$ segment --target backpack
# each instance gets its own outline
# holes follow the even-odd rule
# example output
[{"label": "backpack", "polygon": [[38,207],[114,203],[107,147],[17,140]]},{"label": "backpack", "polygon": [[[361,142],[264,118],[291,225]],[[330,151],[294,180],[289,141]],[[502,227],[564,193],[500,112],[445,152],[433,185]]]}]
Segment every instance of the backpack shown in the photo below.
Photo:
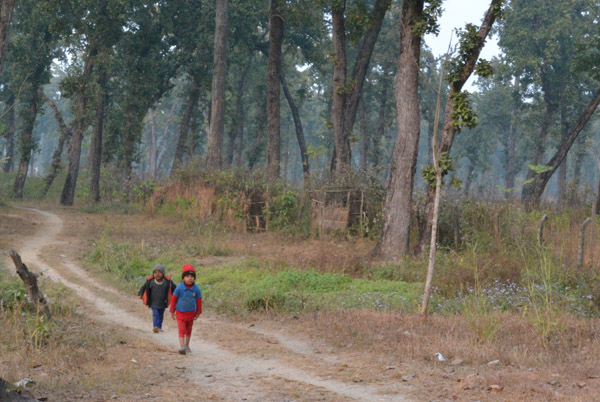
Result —
[{"label": "backpack", "polygon": [[[148,286],[145,286],[144,291],[142,295],[142,301],[145,306],[148,306],[148,291],[149,281],[150,281],[155,278],[152,276],[148,276],[146,279]],[[171,277],[167,276],[163,278],[169,282],[169,286],[167,300],[167,306],[168,308],[170,304],[172,299],[172,288]]]}]

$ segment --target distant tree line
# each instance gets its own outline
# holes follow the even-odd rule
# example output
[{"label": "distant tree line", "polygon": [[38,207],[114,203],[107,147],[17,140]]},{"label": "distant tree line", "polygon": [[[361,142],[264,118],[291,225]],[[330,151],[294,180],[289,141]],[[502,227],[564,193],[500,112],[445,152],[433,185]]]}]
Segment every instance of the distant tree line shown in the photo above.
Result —
[{"label": "distant tree line", "polygon": [[[598,6],[594,1],[490,0],[480,23],[459,28],[449,54],[436,59],[422,39],[426,33],[437,34],[442,0],[403,0],[177,0],[11,0],[0,5],[0,78],[2,170],[14,173],[13,197],[21,199],[27,178],[36,163],[44,169],[46,192],[63,175],[61,205],[73,205],[76,186],[87,186],[91,203],[100,201],[102,171],[108,169],[127,187],[138,177],[155,180],[167,177],[197,158],[208,172],[235,167],[246,170],[263,169],[268,179],[300,182],[307,176],[332,177],[364,171],[388,185],[382,233],[376,252],[388,259],[407,255],[415,188],[427,194],[418,231],[418,250],[423,250],[430,234],[435,181],[430,178],[432,155],[443,158],[445,184],[462,182],[462,193],[467,196],[483,191],[513,200],[519,198],[527,208],[538,208],[551,177],[557,176],[557,199],[561,206],[573,201],[582,183],[596,180],[600,156],[597,137],[593,136],[595,110],[600,102]],[[489,61],[478,57],[489,36],[496,32],[503,55]],[[89,183],[77,183],[81,165],[89,170]],[[470,95],[464,85],[476,75],[478,91]],[[438,130],[435,153],[431,149],[431,135]],[[439,94],[442,107],[435,108]]]}]

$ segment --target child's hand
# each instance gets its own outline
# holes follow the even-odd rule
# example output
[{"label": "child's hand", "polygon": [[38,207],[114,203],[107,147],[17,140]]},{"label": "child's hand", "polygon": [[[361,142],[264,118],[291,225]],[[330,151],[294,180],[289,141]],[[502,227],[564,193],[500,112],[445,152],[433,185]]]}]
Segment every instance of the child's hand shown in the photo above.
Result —
[{"label": "child's hand", "polygon": [[198,319],[200,315],[198,314],[196,314],[194,318],[194,320],[197,320]]},{"label": "child's hand", "polygon": [[176,320],[176,314],[177,313],[173,312],[171,314],[172,319],[175,320]]}]

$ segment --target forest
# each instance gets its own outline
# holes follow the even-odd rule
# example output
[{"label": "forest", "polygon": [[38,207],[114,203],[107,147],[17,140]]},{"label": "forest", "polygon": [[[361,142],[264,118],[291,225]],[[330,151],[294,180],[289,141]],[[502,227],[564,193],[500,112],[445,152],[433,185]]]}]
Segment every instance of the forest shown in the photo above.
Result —
[{"label": "forest", "polygon": [[[36,247],[23,257],[65,283],[86,271],[104,285],[96,287],[80,278],[101,299],[102,286],[131,295],[154,264],[163,263],[177,276],[185,260],[193,262],[213,323],[226,316],[210,340],[230,351],[236,326],[258,322],[256,330],[274,337],[273,322],[282,320],[286,329],[326,343],[341,357],[352,344],[366,367],[394,367],[386,381],[412,383],[413,389],[395,388],[389,400],[475,398],[494,401],[500,392],[506,400],[586,400],[600,390],[599,374],[581,354],[599,355],[600,249],[596,246],[600,209],[600,119],[600,3],[589,0],[487,0],[476,22],[457,23],[449,37],[440,37],[441,19],[459,2],[434,0],[4,0],[0,1],[0,209],[1,251],[11,248],[45,232],[71,245],[51,250],[56,259],[72,258],[69,264],[38,256]],[[58,291],[42,281],[54,304],[50,323],[20,319],[19,311],[31,311],[18,280],[6,279],[0,282],[0,316],[12,323],[13,342],[34,350],[62,349],[55,336],[61,325],[83,325],[81,316],[63,306],[78,297],[95,305],[70,284]],[[321,387],[343,399],[373,400],[374,376],[353,391],[340,385],[362,370],[357,365],[351,375],[325,383],[288,376],[288,380]],[[98,391],[80,381],[73,392],[64,383],[41,383],[33,390],[71,398],[132,397],[125,391]],[[250,400],[280,400],[293,394],[269,394],[255,383]],[[239,395],[221,384],[213,392],[224,401]],[[308,388],[303,400],[338,400]],[[441,54],[430,45],[435,37],[448,45]],[[411,373],[414,365],[432,371],[423,377]],[[0,367],[0,392],[4,378],[19,379]],[[112,338],[124,357],[134,353]],[[125,380],[136,387],[149,386],[132,377]],[[499,50],[487,58],[482,56],[491,44]],[[235,374],[220,366],[236,388]],[[21,343],[17,339],[22,330],[32,335]],[[388,357],[409,359],[404,363],[388,363]],[[67,265],[83,266],[76,276]],[[34,364],[14,357],[11,364]],[[559,391],[556,381],[571,384]],[[0,352],[15,345],[0,343]]]}]

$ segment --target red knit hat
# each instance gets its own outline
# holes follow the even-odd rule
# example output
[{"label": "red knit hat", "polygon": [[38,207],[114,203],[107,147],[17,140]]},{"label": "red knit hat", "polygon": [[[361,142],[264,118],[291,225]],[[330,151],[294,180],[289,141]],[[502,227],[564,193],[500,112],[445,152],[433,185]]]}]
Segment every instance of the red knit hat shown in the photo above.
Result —
[{"label": "red knit hat", "polygon": [[183,266],[182,273],[182,280],[186,275],[191,274],[194,278],[195,280],[196,276],[196,272],[194,267],[190,264],[186,264]]}]

